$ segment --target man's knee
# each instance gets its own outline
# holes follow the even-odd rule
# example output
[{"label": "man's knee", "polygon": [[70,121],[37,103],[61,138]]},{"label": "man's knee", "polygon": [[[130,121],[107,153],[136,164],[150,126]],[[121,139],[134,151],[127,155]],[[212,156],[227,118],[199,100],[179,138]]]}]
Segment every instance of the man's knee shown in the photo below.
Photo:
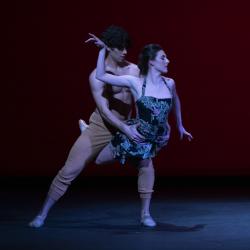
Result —
[{"label": "man's knee", "polygon": [[111,150],[108,145],[107,146],[103,148],[96,158],[95,162],[97,165],[106,164],[110,164],[114,162],[113,154]]},{"label": "man's knee", "polygon": [[100,156],[97,156],[96,161],[95,159],[95,164],[99,165],[103,164],[102,163]]},{"label": "man's knee", "polygon": [[60,180],[61,179],[65,181],[71,181],[77,177],[81,172],[85,166],[86,164],[86,162],[81,162],[83,163],[72,166],[74,165],[66,165],[58,172],[58,176],[60,176]]},{"label": "man's knee", "polygon": [[114,162],[114,159],[112,158],[105,158],[107,157],[103,158],[102,155],[98,155],[95,161],[96,166],[97,165],[101,165],[110,164]]}]

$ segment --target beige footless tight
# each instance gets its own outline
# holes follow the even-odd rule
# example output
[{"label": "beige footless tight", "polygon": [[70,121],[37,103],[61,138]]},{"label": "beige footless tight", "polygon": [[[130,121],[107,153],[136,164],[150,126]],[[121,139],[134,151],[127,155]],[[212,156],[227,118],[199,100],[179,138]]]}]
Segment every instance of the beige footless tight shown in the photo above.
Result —
[{"label": "beige footless tight", "polygon": [[[102,149],[104,149],[112,139],[112,134],[105,125],[98,111],[95,111],[91,116],[89,120],[89,127],[83,131],[74,144],[71,149],[65,164],[59,171],[52,182],[49,190],[48,194],[53,200],[57,201],[60,197],[64,195],[72,181],[77,177],[88,163],[96,158]],[[138,190],[141,198],[150,198],[153,191],[154,177],[154,170],[153,165],[151,160],[145,160],[140,162],[138,166],[139,175],[138,176]]]}]

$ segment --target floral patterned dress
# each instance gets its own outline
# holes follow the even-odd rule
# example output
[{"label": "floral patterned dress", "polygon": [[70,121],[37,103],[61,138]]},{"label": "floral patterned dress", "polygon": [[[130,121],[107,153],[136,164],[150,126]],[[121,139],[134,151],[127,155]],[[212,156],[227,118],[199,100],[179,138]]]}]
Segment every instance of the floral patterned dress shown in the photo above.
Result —
[{"label": "floral patterned dress", "polygon": [[[131,140],[124,134],[118,131],[111,142],[111,149],[113,153],[115,158],[119,160],[121,164],[125,163],[126,159],[131,158],[138,159],[145,159],[155,157],[156,153],[164,146],[167,144],[169,135],[169,128],[167,120],[172,104],[172,98],[158,98],[150,96],[145,96],[146,80],[144,80],[142,88],[142,95],[136,102],[137,115],[136,119],[131,119],[127,121],[127,125],[131,125],[139,123],[140,124],[137,130],[147,139],[142,143],[138,143]],[[171,93],[171,91],[166,82],[164,78],[163,79]]]}]

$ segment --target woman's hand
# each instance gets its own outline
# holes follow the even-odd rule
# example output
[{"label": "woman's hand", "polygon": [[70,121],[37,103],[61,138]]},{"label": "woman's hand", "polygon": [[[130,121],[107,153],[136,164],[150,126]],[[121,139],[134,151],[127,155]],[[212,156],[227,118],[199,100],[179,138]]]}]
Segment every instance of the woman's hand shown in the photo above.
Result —
[{"label": "woman's hand", "polygon": [[96,36],[94,34],[88,33],[90,37],[91,38],[89,38],[84,42],[86,43],[93,42],[97,47],[101,48],[105,48],[107,47],[105,43],[100,39]]},{"label": "woman's hand", "polygon": [[192,137],[191,133],[187,132],[183,126],[180,126],[179,129],[180,138],[182,141],[183,137],[185,137],[189,140],[187,141],[191,141],[193,139],[193,135]]}]

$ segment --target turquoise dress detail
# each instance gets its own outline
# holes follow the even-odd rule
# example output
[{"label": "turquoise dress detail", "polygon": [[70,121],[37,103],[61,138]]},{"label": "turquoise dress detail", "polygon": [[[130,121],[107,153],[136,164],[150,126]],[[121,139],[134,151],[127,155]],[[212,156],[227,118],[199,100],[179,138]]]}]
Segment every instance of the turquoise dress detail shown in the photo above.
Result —
[{"label": "turquoise dress detail", "polygon": [[[140,160],[141,159],[146,159],[154,157],[161,148],[167,144],[168,140],[168,133],[169,128],[167,124],[168,120],[168,115],[171,109],[172,103],[172,98],[158,98],[150,96],[145,96],[146,80],[144,80],[142,88],[142,95],[136,102],[137,115],[135,119],[131,119],[125,122],[129,125],[131,125],[139,123],[138,132],[144,136],[146,140],[142,143],[137,143],[131,140],[124,134],[118,131],[113,138],[110,145],[115,158],[119,160],[121,164],[124,164],[127,158]],[[163,79],[171,93],[171,91],[169,87],[164,78]]]}]

